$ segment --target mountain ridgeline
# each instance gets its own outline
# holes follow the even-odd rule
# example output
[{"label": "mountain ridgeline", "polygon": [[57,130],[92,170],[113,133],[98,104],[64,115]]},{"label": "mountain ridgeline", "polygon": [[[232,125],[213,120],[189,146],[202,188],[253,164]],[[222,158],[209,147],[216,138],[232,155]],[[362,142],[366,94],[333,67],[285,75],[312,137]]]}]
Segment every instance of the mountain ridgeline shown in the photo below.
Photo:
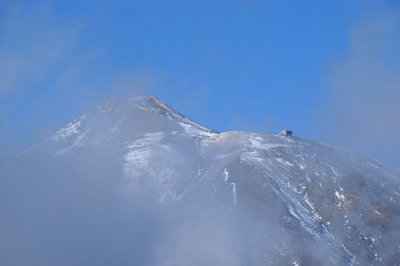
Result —
[{"label": "mountain ridgeline", "polygon": [[86,114],[68,124],[40,143],[8,160],[1,162],[0,171],[1,214],[0,243],[0,265],[56,265],[274,265],[400,265],[400,177],[398,172],[372,159],[333,146],[291,136],[231,131],[220,133],[195,122],[153,97],[139,97],[129,100],[107,99]]}]

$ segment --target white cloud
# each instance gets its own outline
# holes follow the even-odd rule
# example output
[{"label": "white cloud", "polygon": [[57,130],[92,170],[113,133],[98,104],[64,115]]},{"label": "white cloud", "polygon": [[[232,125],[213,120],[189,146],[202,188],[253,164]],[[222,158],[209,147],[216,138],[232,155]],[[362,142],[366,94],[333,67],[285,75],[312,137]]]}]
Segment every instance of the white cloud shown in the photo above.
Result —
[{"label": "white cloud", "polygon": [[60,67],[77,46],[78,39],[83,27],[78,21],[72,21],[63,22],[62,19],[54,17],[49,7],[43,6],[32,8],[24,8],[10,3],[6,3],[3,9],[4,16],[0,21],[0,38],[1,42],[0,49],[0,97],[10,90],[20,87],[28,86],[36,82],[40,82],[46,79],[53,68]]},{"label": "white cloud", "polygon": [[337,64],[330,81],[332,86],[333,104],[330,108],[329,125],[327,126],[331,129],[336,127],[339,143],[376,157],[390,163],[398,163],[400,159],[400,142],[399,138],[400,132],[400,38],[400,11],[396,9],[379,14],[364,21],[350,30],[350,48],[348,56]]}]

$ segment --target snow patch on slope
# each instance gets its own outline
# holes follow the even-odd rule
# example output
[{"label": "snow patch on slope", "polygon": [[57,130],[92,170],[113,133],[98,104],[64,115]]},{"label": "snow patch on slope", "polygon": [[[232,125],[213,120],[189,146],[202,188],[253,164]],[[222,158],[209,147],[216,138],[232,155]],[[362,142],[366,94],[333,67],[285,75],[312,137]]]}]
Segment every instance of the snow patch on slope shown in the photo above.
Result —
[{"label": "snow patch on slope", "polygon": [[85,115],[81,117],[80,118],[69,123],[64,127],[57,131],[55,135],[53,136],[52,140],[56,141],[65,139],[73,135],[76,135],[80,133],[79,130],[83,120],[85,119],[86,115]]},{"label": "snow patch on slope", "polygon": [[[157,132],[155,133],[147,133],[137,140],[127,146],[129,152],[125,154],[124,159],[125,160],[124,169],[125,174],[132,177],[137,176],[141,173],[142,169],[146,169],[148,166],[155,151],[151,148],[155,145],[159,145],[159,143],[164,137],[164,132]],[[163,149],[168,149],[168,145],[164,145],[159,147]]]},{"label": "snow patch on slope", "polygon": [[[233,203],[233,207],[236,207],[237,203],[237,192],[236,183],[234,182],[230,182],[229,184],[231,187],[232,191]],[[225,167],[224,170],[222,174],[222,176],[224,179],[224,183],[227,184],[228,184],[229,177],[229,173]]]}]

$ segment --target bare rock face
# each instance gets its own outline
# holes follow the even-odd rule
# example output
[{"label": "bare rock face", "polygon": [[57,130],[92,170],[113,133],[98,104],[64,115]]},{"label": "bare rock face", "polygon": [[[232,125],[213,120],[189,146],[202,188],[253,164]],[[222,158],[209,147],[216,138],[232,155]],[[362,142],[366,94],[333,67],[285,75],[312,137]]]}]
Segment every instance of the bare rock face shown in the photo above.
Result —
[{"label": "bare rock face", "polygon": [[1,214],[0,223],[0,260],[2,265],[400,265],[400,176],[398,172],[372,159],[332,146],[281,134],[262,134],[243,132],[217,132],[191,120],[154,97],[139,97],[127,101],[109,98],[85,115],[70,123],[42,142],[9,160],[1,162],[0,171]]}]

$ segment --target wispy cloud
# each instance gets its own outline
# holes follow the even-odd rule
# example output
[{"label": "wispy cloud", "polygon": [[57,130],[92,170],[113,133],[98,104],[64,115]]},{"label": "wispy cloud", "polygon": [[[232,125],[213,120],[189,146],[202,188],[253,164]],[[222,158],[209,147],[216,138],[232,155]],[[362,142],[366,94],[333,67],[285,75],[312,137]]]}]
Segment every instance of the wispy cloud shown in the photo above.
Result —
[{"label": "wispy cloud", "polygon": [[157,85],[157,81],[156,74],[149,72],[143,72],[137,71],[131,70],[133,71],[126,71],[115,76],[110,80],[108,87],[110,88],[110,92],[115,96],[123,98],[129,98],[134,96],[151,94]]},{"label": "wispy cloud", "polygon": [[332,131],[336,131],[337,141],[341,144],[368,154],[395,165],[400,162],[400,121],[399,117],[400,111],[400,9],[388,11],[369,17],[359,24],[350,29],[350,49],[348,55],[337,64],[329,81],[332,89],[333,102],[329,109],[328,122],[327,126]]},{"label": "wispy cloud", "polygon": [[154,87],[156,74],[144,71],[138,71],[117,66],[117,70],[110,70],[107,46],[107,40],[99,39],[87,41],[87,37],[94,28],[93,21],[88,21],[77,14],[62,14],[50,3],[21,3],[17,1],[0,1],[0,147],[0,155],[13,153],[40,140],[49,135],[65,123],[79,115],[106,96],[131,97],[140,94],[146,94]]},{"label": "wispy cloud", "polygon": [[73,52],[77,45],[83,26],[79,21],[70,20],[65,22],[60,18],[52,15],[50,6],[44,6],[28,8],[9,3],[4,4],[3,13],[3,17],[0,21],[0,34],[1,38],[0,53],[0,96],[11,90],[20,87],[25,87],[35,82],[40,82],[46,79],[53,68],[61,67],[68,59]]},{"label": "wispy cloud", "polygon": [[[40,3],[23,4],[18,1],[2,1],[0,8],[0,115],[0,144],[2,148],[0,155],[10,150],[21,149],[21,145],[29,138],[44,137],[37,131],[43,129],[48,133],[49,128],[54,127],[54,116],[56,112],[49,112],[48,107],[53,105],[60,89],[58,83],[65,72],[76,63],[75,57],[80,37],[84,29],[84,24],[78,19],[74,17],[65,18],[60,16],[56,16],[51,5]],[[25,112],[30,108],[29,117],[24,120]]]}]

